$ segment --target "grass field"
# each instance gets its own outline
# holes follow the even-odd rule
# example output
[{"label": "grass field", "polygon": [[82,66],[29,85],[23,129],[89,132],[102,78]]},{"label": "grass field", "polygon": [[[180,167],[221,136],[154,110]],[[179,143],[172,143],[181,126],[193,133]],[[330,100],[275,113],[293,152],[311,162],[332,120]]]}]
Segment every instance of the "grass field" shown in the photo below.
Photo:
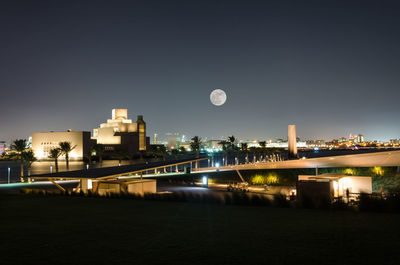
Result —
[{"label": "grass field", "polygon": [[400,264],[400,214],[363,213],[266,207],[230,206],[190,203],[165,202],[118,199],[71,197],[47,197],[20,195],[0,195],[0,264],[7,264]]}]

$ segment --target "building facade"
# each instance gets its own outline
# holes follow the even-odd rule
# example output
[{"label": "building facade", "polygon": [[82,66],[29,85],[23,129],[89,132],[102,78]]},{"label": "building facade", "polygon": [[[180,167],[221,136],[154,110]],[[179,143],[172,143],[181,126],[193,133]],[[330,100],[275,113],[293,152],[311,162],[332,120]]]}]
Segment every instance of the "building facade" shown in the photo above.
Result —
[{"label": "building facade", "polygon": [[112,109],[112,118],[107,120],[107,122],[103,123],[97,128],[94,129],[92,139],[98,144],[102,144],[105,148],[105,152],[111,152],[120,151],[132,156],[141,152],[145,152],[149,146],[150,138],[146,136],[146,124],[143,119],[143,115],[139,115],[136,122],[132,122],[132,120],[128,118],[128,109]]},{"label": "building facade", "polygon": [[[70,142],[72,147],[74,148],[69,155],[70,160],[82,160],[89,157],[91,149],[90,136],[90,132],[82,131],[71,131],[70,130],[63,132],[40,132],[32,134],[32,149],[34,153],[36,158],[40,160],[49,160],[50,150],[54,148],[58,148],[60,142]],[[65,155],[61,155],[60,160],[65,159]]]}]

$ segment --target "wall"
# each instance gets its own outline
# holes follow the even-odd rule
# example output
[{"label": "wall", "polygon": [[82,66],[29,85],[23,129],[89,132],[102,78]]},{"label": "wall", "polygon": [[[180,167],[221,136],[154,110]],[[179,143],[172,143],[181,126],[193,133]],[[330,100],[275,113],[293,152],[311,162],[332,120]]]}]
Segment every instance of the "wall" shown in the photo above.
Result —
[{"label": "wall", "polygon": [[[87,152],[86,155],[90,150],[90,132],[76,131],[70,132],[48,132],[32,133],[32,149],[36,157],[40,160],[50,160],[48,159],[50,149],[59,147],[59,143],[64,141],[71,142],[71,146],[77,146],[70,152],[69,156],[71,160],[82,160],[84,156],[85,152]],[[64,155],[59,158],[60,160],[65,159]]]}]

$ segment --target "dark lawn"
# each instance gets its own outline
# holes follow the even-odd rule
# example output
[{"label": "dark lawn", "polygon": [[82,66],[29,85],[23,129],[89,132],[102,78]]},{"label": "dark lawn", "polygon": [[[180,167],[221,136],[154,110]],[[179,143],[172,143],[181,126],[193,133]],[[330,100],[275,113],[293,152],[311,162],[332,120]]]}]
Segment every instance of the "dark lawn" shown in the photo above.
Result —
[{"label": "dark lawn", "polygon": [[241,206],[228,206],[187,203],[143,201],[120,199],[67,197],[41,197],[22,195],[0,195],[0,264],[400,264],[400,214],[363,213]]}]

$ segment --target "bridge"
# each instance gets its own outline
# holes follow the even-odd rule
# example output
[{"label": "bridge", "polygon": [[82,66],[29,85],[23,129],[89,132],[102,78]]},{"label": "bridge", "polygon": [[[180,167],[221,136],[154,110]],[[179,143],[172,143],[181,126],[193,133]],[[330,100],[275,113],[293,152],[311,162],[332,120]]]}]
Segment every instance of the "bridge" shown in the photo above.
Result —
[{"label": "bridge", "polygon": [[[310,168],[348,167],[364,167],[387,166],[400,166],[400,151],[389,151],[385,152],[368,153],[335,156],[315,158],[290,160],[273,162],[262,162],[239,164],[219,167],[218,169],[223,171],[232,170],[249,170],[272,169],[287,169]],[[217,170],[216,166],[207,168],[201,168],[197,171],[204,171]]]},{"label": "bridge", "polygon": [[117,182],[132,181],[132,179],[143,180],[143,177],[150,178],[156,178],[166,173],[171,174],[183,174],[185,167],[190,168],[192,173],[197,174],[214,172],[219,171],[236,171],[240,178],[244,181],[239,171],[246,170],[281,169],[316,168],[343,167],[364,167],[387,166],[395,166],[400,168],[400,151],[386,151],[384,152],[356,154],[326,157],[306,159],[302,159],[272,162],[260,162],[240,164],[217,167],[210,167],[208,162],[208,167],[199,167],[200,161],[206,160],[210,161],[208,157],[184,159],[171,161],[165,161],[113,167],[101,168],[96,168],[85,170],[70,171],[47,174],[31,175],[30,178],[34,180],[49,180],[60,190],[64,191],[66,190],[55,181],[60,180],[74,180],[79,181],[77,188],[78,190],[87,187],[89,182],[98,182],[103,181]]},{"label": "bridge", "polygon": [[58,180],[80,180],[77,189],[85,188],[93,181],[108,181],[112,182],[119,181],[128,181],[126,176],[136,176],[132,178],[139,178],[143,181],[143,175],[150,173],[156,174],[161,172],[165,173],[170,172],[179,172],[179,166],[184,170],[186,168],[194,169],[198,168],[199,162],[209,158],[205,157],[192,159],[194,158],[169,161],[165,161],[121,166],[101,168],[95,168],[84,170],[69,171],[53,173],[32,175],[28,178],[32,180],[49,180],[59,189],[65,192],[64,188],[55,181]]}]

